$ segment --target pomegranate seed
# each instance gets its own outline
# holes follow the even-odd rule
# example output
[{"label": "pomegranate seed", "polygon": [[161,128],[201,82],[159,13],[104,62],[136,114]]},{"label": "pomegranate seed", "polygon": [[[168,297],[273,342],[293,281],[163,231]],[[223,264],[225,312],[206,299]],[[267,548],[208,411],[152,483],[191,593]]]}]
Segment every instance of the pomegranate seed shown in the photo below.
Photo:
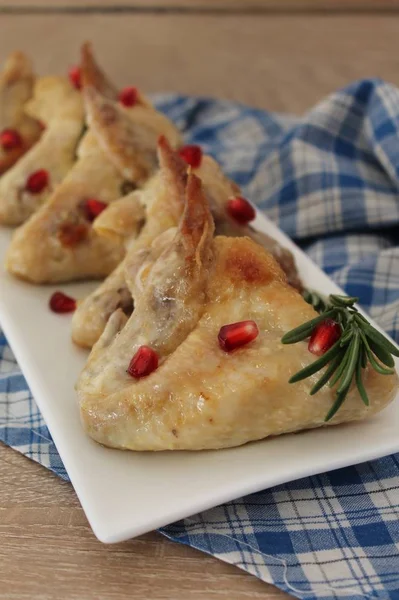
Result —
[{"label": "pomegranate seed", "polygon": [[107,207],[107,204],[94,198],[90,198],[85,200],[84,205],[84,209],[85,215],[88,221],[93,222],[98,215]]},{"label": "pomegranate seed", "polygon": [[131,107],[135,105],[137,103],[138,99],[138,93],[137,88],[133,87],[125,87],[125,88],[121,90],[118,96],[118,98],[121,104],[127,107]]},{"label": "pomegranate seed", "polygon": [[79,67],[77,66],[73,66],[69,69],[68,74],[68,76],[71,83],[76,89],[81,89],[81,71]]},{"label": "pomegranate seed", "polygon": [[320,356],[327,352],[341,336],[341,329],[338,323],[331,319],[327,319],[315,327],[315,328],[310,338],[308,346],[308,350],[315,355]]},{"label": "pomegranate seed", "polygon": [[259,331],[256,323],[252,320],[244,321],[226,325],[221,328],[218,335],[219,345],[225,352],[229,352],[235,349],[245,345],[257,338]]},{"label": "pomegranate seed", "polygon": [[76,308],[76,300],[68,296],[62,292],[56,291],[51,297],[49,301],[49,306],[52,311],[56,313],[66,313],[73,312]]},{"label": "pomegranate seed", "polygon": [[40,120],[38,122],[37,120],[40,130],[43,131],[46,129],[46,126],[44,122]]},{"label": "pomegranate seed", "polygon": [[139,348],[131,360],[127,371],[129,375],[135,378],[139,378],[144,377],[148,375],[158,368],[158,356],[156,352],[149,346],[144,345],[139,347]]},{"label": "pomegranate seed", "polygon": [[26,190],[33,194],[37,194],[43,191],[44,188],[48,185],[49,181],[49,175],[47,171],[43,169],[39,169],[31,174],[28,178],[25,186]]},{"label": "pomegranate seed", "polygon": [[58,232],[58,238],[63,246],[71,248],[76,246],[80,243],[87,237],[88,229],[86,225],[81,223],[80,224],[64,223],[60,228]]},{"label": "pomegranate seed", "polygon": [[193,168],[198,168],[201,162],[203,153],[201,147],[197,145],[185,145],[179,149],[179,154],[182,159],[189,165]]},{"label": "pomegranate seed", "polygon": [[245,198],[241,197],[236,197],[229,200],[227,204],[227,210],[231,217],[239,223],[242,224],[246,224],[254,219],[255,219],[256,214],[255,210],[249,202]]},{"label": "pomegranate seed", "polygon": [[22,138],[18,131],[14,129],[4,129],[0,134],[0,144],[4,150],[12,150],[16,148],[20,148],[22,146],[23,142]]}]

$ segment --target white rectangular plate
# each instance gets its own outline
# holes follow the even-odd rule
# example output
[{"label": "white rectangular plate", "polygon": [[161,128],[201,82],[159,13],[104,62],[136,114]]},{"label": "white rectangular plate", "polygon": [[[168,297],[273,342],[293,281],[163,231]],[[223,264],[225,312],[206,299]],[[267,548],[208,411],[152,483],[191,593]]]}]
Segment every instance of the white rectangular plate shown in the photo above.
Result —
[{"label": "white rectangular plate", "polygon": [[[0,322],[45,419],[81,503],[97,539],[107,543],[122,541],[246,494],[306,476],[384,456],[399,450],[399,404],[397,400],[375,418],[364,422],[303,432],[299,434],[282,436],[229,450],[194,452],[134,453],[107,449],[90,440],[81,427],[74,385],[88,353],[72,345],[70,338],[70,316],[52,314],[48,308],[48,300],[54,288],[48,286],[38,287],[14,279],[0,267]],[[254,226],[274,237],[294,253],[304,284],[326,293],[343,293],[328,277],[275,226],[259,213]],[[81,284],[57,286],[78,299],[87,294],[96,284]],[[0,258],[4,256],[11,232],[0,229]]]}]

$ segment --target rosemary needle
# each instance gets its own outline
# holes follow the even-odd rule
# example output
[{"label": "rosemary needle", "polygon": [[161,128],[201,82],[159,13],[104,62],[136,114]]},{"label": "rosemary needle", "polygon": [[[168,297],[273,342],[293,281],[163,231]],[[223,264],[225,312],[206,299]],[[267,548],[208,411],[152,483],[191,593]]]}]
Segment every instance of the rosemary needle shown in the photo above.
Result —
[{"label": "rosemary needle", "polygon": [[337,385],[335,399],[325,418],[326,422],[333,418],[344,402],[354,378],[361,399],[365,405],[369,406],[369,400],[362,379],[362,372],[368,364],[380,374],[387,375],[394,373],[394,360],[392,355],[399,357],[399,349],[369,323],[365,317],[359,313],[355,306],[358,298],[339,295],[330,295],[326,300],[315,292],[305,291],[303,295],[305,300],[315,308],[319,315],[285,334],[281,341],[285,344],[297,343],[309,337],[317,326],[327,319],[331,319],[340,325],[342,333],[339,339],[319,358],[292,376],[288,382],[294,383],[307,378],[327,366],[324,372],[310,391],[311,396],[315,394],[328,383],[330,387]]}]

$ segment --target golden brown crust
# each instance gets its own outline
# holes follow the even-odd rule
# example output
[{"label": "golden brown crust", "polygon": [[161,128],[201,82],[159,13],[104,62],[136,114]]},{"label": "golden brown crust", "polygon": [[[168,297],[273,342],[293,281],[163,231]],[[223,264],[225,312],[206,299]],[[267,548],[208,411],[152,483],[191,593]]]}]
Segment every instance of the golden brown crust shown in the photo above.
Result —
[{"label": "golden brown crust", "polygon": [[276,264],[273,260],[268,263],[264,260],[260,260],[259,255],[256,251],[256,247],[249,243],[249,238],[238,238],[236,244],[231,249],[227,260],[225,264],[225,275],[230,277],[233,282],[237,281],[242,284],[257,285],[266,285],[273,279],[286,279],[281,270],[276,270]]},{"label": "golden brown crust", "polygon": [[206,239],[209,235],[209,229],[214,230],[214,223],[210,212],[208,203],[202,187],[201,181],[195,174],[189,174],[186,187],[186,204],[181,220],[180,229],[182,236],[182,242],[185,247],[187,252],[186,261],[191,261],[196,257],[201,246],[201,239],[205,236]]},{"label": "golden brown crust", "polygon": [[227,208],[228,201],[232,198],[241,195],[241,190],[235,183],[224,175],[218,163],[211,156],[204,156],[199,167],[195,171],[199,176],[203,182],[208,194],[208,196],[215,222],[217,234],[238,237],[245,236],[249,237],[271,252],[286,274],[290,284],[298,290],[302,290],[302,284],[298,275],[294,257],[290,251],[282,246],[271,237],[263,233],[256,231],[249,225],[238,224],[229,214]]},{"label": "golden brown crust", "polygon": [[[139,195],[146,212],[146,221],[138,237],[130,242],[128,255],[120,266],[91,294],[78,306],[72,321],[72,338],[74,342],[87,347],[92,347],[104,330],[111,313],[119,304],[120,289],[125,297],[127,293],[134,294],[137,289],[137,275],[145,261],[153,262],[152,243],[165,232],[176,226],[183,212],[185,200],[185,189],[187,180],[186,167],[177,158],[166,139],[161,139],[158,145],[158,156],[161,167],[141,192],[133,193]],[[126,206],[126,201],[120,200],[115,214],[111,205],[94,224],[96,229],[106,230],[107,236],[121,238],[120,231],[129,233],[129,227],[119,221],[119,217],[123,217]],[[130,199],[127,204],[128,211],[131,205]]]},{"label": "golden brown crust", "polygon": [[93,228],[99,235],[118,241],[122,244],[128,240],[137,237],[145,221],[145,209],[141,201],[142,192],[135,191],[110,204],[95,220],[93,224]]},{"label": "golden brown crust", "polygon": [[38,79],[35,83],[33,97],[27,104],[25,108],[26,113],[39,120],[44,124],[49,127],[56,123],[63,121],[79,122],[83,126],[83,109],[81,93],[72,86],[67,78],[56,76],[46,76]]},{"label": "golden brown crust", "polygon": [[102,95],[112,100],[116,100],[118,96],[118,90],[107,77],[96,62],[92,51],[92,47],[89,42],[85,42],[81,48],[81,81],[83,88],[88,87],[92,87]]},{"label": "golden brown crust", "polygon": [[187,165],[171,145],[165,135],[159,135],[157,147],[159,164],[160,168],[165,170],[165,174],[169,174],[175,181],[180,180],[180,188],[184,194],[184,191],[187,180]]},{"label": "golden brown crust", "polygon": [[[325,386],[313,397],[309,393],[319,374],[291,386],[289,377],[315,359],[304,342],[285,346],[280,341],[283,334],[317,314],[289,284],[275,258],[249,238],[207,237],[202,248],[201,286],[189,270],[179,271],[168,262],[180,254],[182,241],[177,235],[170,248],[162,253],[152,266],[135,311],[129,319],[118,311],[111,317],[103,335],[94,347],[77,386],[83,423],[90,437],[108,446],[137,450],[210,449],[234,446],[273,435],[326,425],[323,419],[334,401],[335,390]],[[371,407],[365,407],[355,386],[352,387],[344,404],[329,425],[365,418],[383,409],[393,398],[398,387],[398,375],[382,376],[367,367],[364,378]],[[256,320],[260,335],[252,342],[232,352],[224,352],[217,343],[220,326],[248,319]],[[132,379],[126,372],[127,365],[138,346],[148,344],[158,352],[160,360],[159,368],[143,379]],[[196,227],[181,223],[179,232],[195,231]],[[151,287],[154,283],[161,292],[152,299]],[[171,272],[179,275],[171,286]],[[161,301],[167,289],[167,306]],[[194,234],[192,244],[200,238]],[[175,313],[179,305],[185,308]],[[191,194],[192,202],[197,194]]]},{"label": "golden brown crust", "polygon": [[81,77],[88,121],[90,128],[103,150],[126,179],[140,185],[144,183],[155,170],[157,165],[155,150],[158,139],[160,135],[166,136],[172,145],[178,145],[180,141],[180,136],[177,130],[171,122],[154,108],[150,102],[137,90],[137,100],[134,106],[127,108],[118,102],[118,91],[108,79],[96,63],[89,43],[85,43],[82,47]]},{"label": "golden brown crust", "polygon": [[[35,212],[52,194],[75,162],[76,146],[82,131],[83,123],[83,108],[81,96],[69,83],[65,78],[57,77],[44,77],[36,83],[33,97],[28,103],[26,107],[30,114],[46,122],[47,126],[40,139],[16,164],[3,175],[0,181],[0,223],[8,225],[18,225],[22,223]],[[36,171],[42,169],[46,170],[48,174],[48,185],[39,193],[31,193],[26,187],[26,183],[29,176]]]},{"label": "golden brown crust", "polygon": [[160,135],[164,134],[172,144],[179,143],[180,137],[176,129],[168,119],[153,109],[138,105],[126,110],[114,101],[100,95],[94,88],[89,86],[84,89],[84,95],[89,126],[95,135],[100,145],[116,167],[126,179],[142,185],[157,168],[156,152],[157,142]]},{"label": "golden brown crust", "polygon": [[[85,42],[81,48],[81,83],[83,88],[88,87],[92,87],[102,95],[111,100],[117,101],[119,92],[117,88],[108,78],[104,72],[99,66],[96,61],[92,50],[92,46],[89,42]],[[152,105],[142,93],[136,88],[137,103],[143,106],[153,108]]]},{"label": "golden brown crust", "polygon": [[182,238],[182,242],[187,252],[186,261],[191,260],[198,256],[198,252],[201,251],[202,240],[211,238],[214,230],[214,224],[207,200],[202,187],[201,181],[195,174],[189,174],[186,187],[186,201],[184,211],[181,219],[180,228]]},{"label": "golden brown crust", "polygon": [[[155,238],[168,228],[176,226],[183,212],[187,179],[187,165],[173,149],[166,138],[161,136],[158,145],[158,158],[161,167],[159,173],[152,178],[145,193],[141,195],[142,201],[146,207],[147,221],[139,236],[130,247],[124,262],[125,284],[134,295],[136,277],[141,268],[148,259],[148,252]],[[193,171],[203,179],[204,188],[216,223],[216,233],[239,236],[251,235],[257,237],[257,232],[253,232],[250,228],[233,223],[226,213],[226,202],[233,195],[239,193],[239,188],[223,174],[219,166],[212,158],[205,156],[199,169]],[[86,311],[91,312],[91,304],[95,296],[88,297],[78,310],[73,323],[73,338],[80,339],[79,327],[84,331],[84,339],[93,343],[101,330],[101,319],[103,330],[109,315],[108,308],[111,302],[106,299],[116,296],[110,279],[100,286],[101,305],[107,306],[107,310],[99,310],[92,336],[88,334],[85,316]],[[124,229],[128,235],[129,227],[124,228],[120,221],[125,218],[125,203],[121,202],[119,206],[112,207],[105,211],[99,221],[99,230],[103,227],[106,234],[120,236]],[[252,257],[237,256],[230,269],[240,275],[244,274],[249,281],[268,276],[251,263]],[[270,238],[266,237],[266,240],[262,238],[263,244],[271,249],[275,255],[291,254]],[[292,269],[289,273],[296,273],[295,265],[289,263]]]},{"label": "golden brown crust", "polygon": [[11,54],[6,61],[0,79],[0,131],[7,129],[14,129],[20,134],[23,143],[20,147],[10,150],[0,149],[0,175],[4,173],[18,161],[41,136],[41,128],[39,123],[24,113],[25,106],[32,94],[35,78],[30,60],[21,52],[17,52]]},{"label": "golden brown crust", "polygon": [[26,152],[30,146],[26,147],[21,146],[21,147],[10,150],[6,152],[0,152],[2,155],[0,159],[0,176],[4,173],[14,165]]},{"label": "golden brown crust", "polygon": [[[170,213],[177,224],[184,210],[185,194],[187,179],[187,166],[172,148],[165,136],[160,136],[157,147],[161,181],[166,196],[165,201],[168,213]],[[156,215],[157,207],[154,207],[154,218]]]},{"label": "golden brown crust", "polygon": [[[97,279],[108,275],[124,256],[124,249],[122,244],[97,235],[85,217],[83,205],[86,199],[96,197],[102,201],[109,202],[117,198],[123,179],[98,148],[96,153],[92,153],[78,161],[52,196],[28,221],[15,232],[6,256],[6,268],[14,275],[34,283],[57,282],[90,278]],[[78,227],[85,227],[87,234],[73,244],[65,243],[62,233],[68,226],[72,231]]]},{"label": "golden brown crust", "polygon": [[[105,95],[114,97],[116,93],[111,93],[111,85],[95,63],[89,47],[85,45],[82,51],[83,67],[83,84],[89,123],[89,130],[84,136],[78,148],[78,160],[59,187],[54,192],[46,204],[14,237],[8,251],[6,264],[9,271],[15,275],[36,283],[43,283],[88,278],[99,278],[109,275],[123,258],[125,237],[134,237],[140,229],[144,216],[140,203],[134,203],[135,215],[123,224],[108,213],[108,221],[113,221],[113,228],[120,228],[119,234],[100,237],[96,231],[112,233],[109,227],[104,229],[104,218],[100,220],[97,229],[87,222],[82,206],[89,197],[107,204],[120,198],[124,183],[128,180],[137,185],[142,184],[150,176],[156,162],[156,142],[159,134],[165,133],[165,122],[168,135],[176,141],[178,134],[174,126],[151,107],[140,105],[127,110]],[[55,85],[55,78],[44,78],[40,84],[41,95],[51,99],[51,103],[36,100],[30,108],[36,114],[46,114],[50,121],[47,136],[59,122],[62,112],[62,121],[68,130],[68,121],[73,115],[72,107],[66,98],[58,98],[59,90]],[[68,97],[77,95],[80,103],[82,95],[67,82]],[[16,217],[20,219],[21,213],[17,212]],[[54,108],[60,104],[59,112]],[[0,205],[0,218],[3,213]],[[99,89],[107,95],[100,94]]]},{"label": "golden brown crust", "polygon": [[2,78],[2,86],[11,86],[23,79],[29,82],[32,86],[34,82],[34,76],[31,62],[23,52],[19,51],[15,51],[10,54],[5,63]]},{"label": "golden brown crust", "polygon": [[[82,347],[91,348],[101,335],[110,316],[119,308],[123,308],[131,303],[131,295],[125,284],[123,268],[123,263],[120,263],[116,268],[89,297],[84,299],[79,303],[72,320],[72,338],[73,342]],[[132,303],[130,308],[134,309]]]}]

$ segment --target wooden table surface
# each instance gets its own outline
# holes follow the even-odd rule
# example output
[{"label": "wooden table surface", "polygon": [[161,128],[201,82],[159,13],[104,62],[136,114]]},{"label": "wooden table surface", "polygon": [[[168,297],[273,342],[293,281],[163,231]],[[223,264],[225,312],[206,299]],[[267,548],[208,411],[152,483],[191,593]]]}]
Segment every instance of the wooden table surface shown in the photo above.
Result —
[{"label": "wooden table surface", "polygon": [[[399,3],[395,1],[291,0],[219,0],[134,1],[78,0],[69,3],[58,0],[0,0],[0,55],[4,56],[13,49],[20,48],[32,54],[39,73],[61,73],[76,60],[80,42],[91,39],[102,63],[119,84],[137,84],[148,92],[164,90],[225,97],[277,111],[302,112],[324,95],[354,79],[378,75],[399,85]],[[104,546],[94,538],[71,486],[5,446],[0,445],[0,600],[92,600],[174,600],[181,597],[198,600],[228,599],[232,600],[281,598],[287,595],[233,567],[184,546],[172,543],[157,533],[151,533],[134,540],[112,546]]]}]

